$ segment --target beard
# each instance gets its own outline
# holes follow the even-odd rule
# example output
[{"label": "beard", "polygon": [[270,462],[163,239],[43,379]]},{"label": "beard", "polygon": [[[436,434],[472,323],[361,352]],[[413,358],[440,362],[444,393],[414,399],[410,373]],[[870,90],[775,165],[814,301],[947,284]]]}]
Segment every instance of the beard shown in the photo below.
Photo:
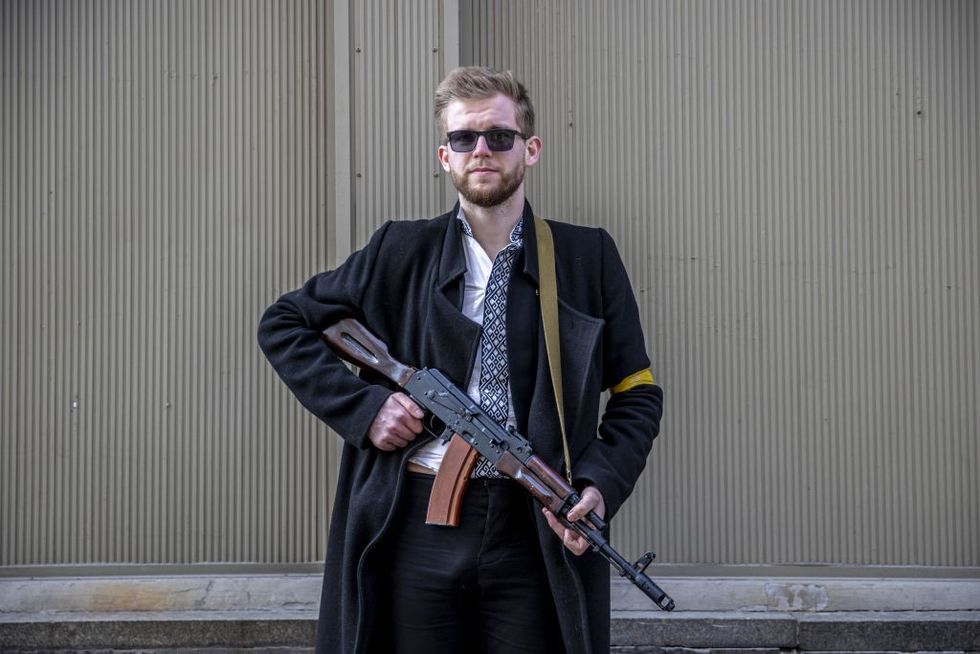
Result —
[{"label": "beard", "polygon": [[525,168],[523,164],[508,172],[500,171],[499,184],[488,188],[477,188],[470,181],[466,173],[458,174],[450,169],[450,174],[454,185],[462,197],[469,202],[475,205],[486,208],[498,206],[511,197],[523,182]]}]

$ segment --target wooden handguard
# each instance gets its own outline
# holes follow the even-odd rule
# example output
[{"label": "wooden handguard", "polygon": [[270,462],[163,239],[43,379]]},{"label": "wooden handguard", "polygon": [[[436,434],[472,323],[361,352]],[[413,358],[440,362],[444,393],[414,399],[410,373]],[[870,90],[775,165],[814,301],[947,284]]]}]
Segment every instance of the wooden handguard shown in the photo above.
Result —
[{"label": "wooden handguard", "polygon": [[480,454],[457,434],[453,434],[435,479],[430,496],[425,524],[458,527],[463,497],[472,472]]}]

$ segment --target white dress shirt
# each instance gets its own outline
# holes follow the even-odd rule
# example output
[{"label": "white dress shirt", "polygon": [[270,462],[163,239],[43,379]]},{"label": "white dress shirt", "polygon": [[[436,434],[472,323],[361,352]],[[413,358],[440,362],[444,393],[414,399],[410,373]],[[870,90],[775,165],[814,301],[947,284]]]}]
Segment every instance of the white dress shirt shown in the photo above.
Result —
[{"label": "white dress shirt", "polygon": [[[461,209],[457,217],[464,225],[463,245],[466,264],[466,271],[464,275],[464,292],[462,306],[462,311],[467,318],[482,326],[483,322],[485,293],[493,265],[493,261],[476,239],[472,235],[472,231]],[[438,471],[448,445],[442,443],[438,438],[420,448],[409,460],[433,471]],[[481,359],[478,350],[466,391],[470,398],[479,404],[480,398],[479,385],[481,369]],[[516,426],[513,399],[509,396],[507,426]]]}]

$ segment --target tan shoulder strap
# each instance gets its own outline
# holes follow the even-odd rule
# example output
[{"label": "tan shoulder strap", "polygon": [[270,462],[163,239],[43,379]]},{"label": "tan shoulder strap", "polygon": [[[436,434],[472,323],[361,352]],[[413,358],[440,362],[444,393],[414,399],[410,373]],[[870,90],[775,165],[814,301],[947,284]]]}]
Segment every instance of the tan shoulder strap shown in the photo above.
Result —
[{"label": "tan shoulder strap", "polygon": [[565,424],[563,401],[558,315],[556,271],[553,240],[550,228],[544,220],[535,215],[539,273],[539,293],[546,348],[561,430],[566,474],[569,484],[572,484],[572,476],[570,452]]}]

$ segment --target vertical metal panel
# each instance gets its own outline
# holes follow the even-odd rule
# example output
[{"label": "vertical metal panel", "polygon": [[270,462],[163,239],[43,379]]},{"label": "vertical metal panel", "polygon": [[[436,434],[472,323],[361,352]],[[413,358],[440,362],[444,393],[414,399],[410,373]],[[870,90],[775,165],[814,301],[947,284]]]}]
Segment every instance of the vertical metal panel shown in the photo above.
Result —
[{"label": "vertical metal panel", "polygon": [[615,525],[615,539],[631,553],[655,543],[666,561],[710,563],[804,562],[980,566],[979,332],[980,133],[977,126],[980,6],[972,2],[524,2],[487,0],[463,5],[461,61],[515,69],[529,84],[539,113],[545,153],[528,186],[538,212],[565,221],[604,225],[616,237],[637,291],[655,372],[667,391],[663,433],[635,495]]},{"label": "vertical metal panel", "polygon": [[[458,11],[453,0],[415,0],[403,3],[349,0],[333,4],[335,95],[334,129],[336,134],[334,149],[336,192],[335,230],[331,250],[338,262],[363,245],[385,220],[423,218],[437,215],[448,209],[451,186],[444,181],[435,155],[438,136],[432,122],[432,96],[439,81],[458,61]],[[329,488],[332,493],[337,481],[341,442],[336,438],[329,441],[330,471]]]},{"label": "vertical metal panel", "polygon": [[317,2],[6,2],[0,3],[0,95],[3,327],[0,343],[0,565],[63,563],[177,563],[211,561],[298,562],[323,558],[327,430],[299,409],[258,353],[253,333],[260,313],[278,295],[329,264],[327,237],[331,232],[329,179],[333,134],[329,93],[332,78],[329,9]]},{"label": "vertical metal panel", "polygon": [[446,3],[435,0],[417,0],[396,3],[368,0],[351,3],[352,78],[351,83],[353,148],[351,154],[351,164],[354,171],[354,248],[363,246],[372,233],[386,220],[431,217],[447,210],[448,187],[436,157],[438,137],[432,116],[432,99],[435,88],[457,56],[446,52],[446,41],[456,32],[452,25],[446,25]]}]

